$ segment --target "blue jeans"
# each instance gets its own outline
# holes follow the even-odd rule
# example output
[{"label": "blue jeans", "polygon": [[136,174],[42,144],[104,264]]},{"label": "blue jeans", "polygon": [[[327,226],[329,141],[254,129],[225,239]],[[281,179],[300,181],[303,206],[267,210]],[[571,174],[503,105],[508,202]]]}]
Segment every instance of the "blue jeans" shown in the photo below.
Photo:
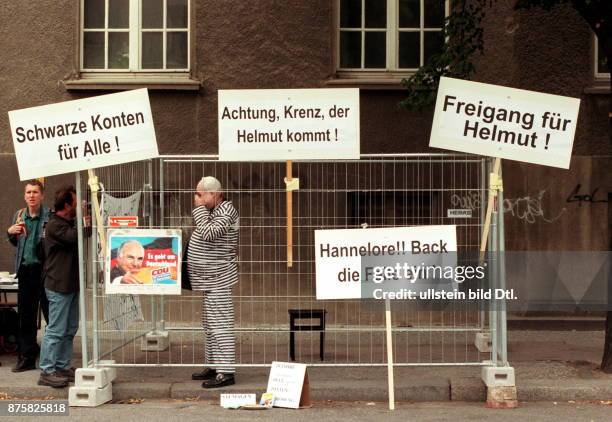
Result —
[{"label": "blue jeans", "polygon": [[49,304],[49,320],[44,335],[41,348],[39,365],[42,371],[47,374],[52,373],[57,369],[69,369],[73,351],[73,340],[79,325],[79,297],[78,292],[70,293],[59,293],[45,288]]}]

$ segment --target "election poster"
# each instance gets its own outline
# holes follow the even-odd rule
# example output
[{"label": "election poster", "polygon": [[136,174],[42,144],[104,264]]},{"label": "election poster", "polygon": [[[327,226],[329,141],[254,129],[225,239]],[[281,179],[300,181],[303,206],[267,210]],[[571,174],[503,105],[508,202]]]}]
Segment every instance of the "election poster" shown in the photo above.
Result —
[{"label": "election poster", "polygon": [[181,231],[173,229],[109,229],[105,269],[105,290],[107,294],[118,294],[179,295],[181,291]]}]

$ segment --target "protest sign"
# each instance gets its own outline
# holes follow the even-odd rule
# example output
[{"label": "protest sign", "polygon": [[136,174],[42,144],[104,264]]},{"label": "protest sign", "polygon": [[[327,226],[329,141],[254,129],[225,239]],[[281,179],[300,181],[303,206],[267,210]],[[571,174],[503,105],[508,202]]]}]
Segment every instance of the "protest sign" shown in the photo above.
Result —
[{"label": "protest sign", "polygon": [[311,159],[359,159],[360,152],[359,105],[359,89],[288,89],[286,90],[220,90],[218,110],[219,138],[219,159],[223,161],[257,161]]},{"label": "protest sign", "polygon": [[157,157],[158,151],[147,89],[139,89],[123,92],[12,111],[8,113],[20,179],[23,180],[136,161]]},{"label": "protest sign", "polygon": [[434,147],[562,168],[569,168],[580,103],[579,99],[450,78],[442,77],[439,86],[429,146]]},{"label": "protest sign", "polygon": [[181,267],[180,263],[181,251],[181,231],[172,229],[109,229],[108,234],[107,250],[105,268],[105,290],[107,294],[172,294],[181,295]]},{"label": "protest sign", "polygon": [[282,362],[273,361],[271,368],[266,392],[274,394],[274,407],[295,408],[311,406],[309,383],[306,364]]},{"label": "protest sign", "polygon": [[249,405],[256,405],[256,394],[230,393],[226,394],[220,394],[220,406],[224,408],[238,408],[242,406]]},{"label": "protest sign", "polygon": [[[398,257],[398,262],[413,259],[419,267],[413,272],[416,278],[426,257],[457,251],[456,227],[452,225],[427,226],[359,229],[315,230],[316,300],[335,299],[354,299],[362,297],[362,262],[362,258],[374,263],[377,257],[381,259],[381,266],[373,265],[366,275],[370,281],[384,281],[394,269],[386,264],[389,257]],[[413,264],[406,263],[409,267]]]}]

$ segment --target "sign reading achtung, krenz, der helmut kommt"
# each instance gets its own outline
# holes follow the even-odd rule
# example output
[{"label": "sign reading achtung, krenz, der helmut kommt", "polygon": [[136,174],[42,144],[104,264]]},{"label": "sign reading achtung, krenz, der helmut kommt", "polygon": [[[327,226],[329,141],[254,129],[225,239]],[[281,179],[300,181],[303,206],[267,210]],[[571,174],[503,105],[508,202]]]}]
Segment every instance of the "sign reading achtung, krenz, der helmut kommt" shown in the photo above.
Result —
[{"label": "sign reading achtung, krenz, der helmut kommt", "polygon": [[11,111],[9,117],[20,179],[23,180],[136,161],[157,157],[158,151],[147,89],[136,90]]},{"label": "sign reading achtung, krenz, der helmut kommt", "polygon": [[261,90],[220,90],[218,110],[219,138],[219,158],[223,161],[256,161],[314,159],[358,159],[360,151],[359,114],[359,89],[263,89]]}]

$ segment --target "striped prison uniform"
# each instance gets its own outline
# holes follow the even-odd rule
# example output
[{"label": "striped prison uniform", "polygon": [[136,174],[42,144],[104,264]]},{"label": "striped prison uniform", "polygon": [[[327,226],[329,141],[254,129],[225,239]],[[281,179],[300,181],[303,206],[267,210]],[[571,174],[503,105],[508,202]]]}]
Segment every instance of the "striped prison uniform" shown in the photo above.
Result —
[{"label": "striped prison uniform", "polygon": [[238,213],[230,201],[223,201],[210,211],[204,206],[196,207],[192,212],[195,228],[188,245],[188,269],[193,290],[200,290],[204,292],[202,306],[202,322],[205,334],[205,362],[220,373],[234,373],[235,355],[234,312],[231,289],[238,280],[237,255],[239,222]]}]

